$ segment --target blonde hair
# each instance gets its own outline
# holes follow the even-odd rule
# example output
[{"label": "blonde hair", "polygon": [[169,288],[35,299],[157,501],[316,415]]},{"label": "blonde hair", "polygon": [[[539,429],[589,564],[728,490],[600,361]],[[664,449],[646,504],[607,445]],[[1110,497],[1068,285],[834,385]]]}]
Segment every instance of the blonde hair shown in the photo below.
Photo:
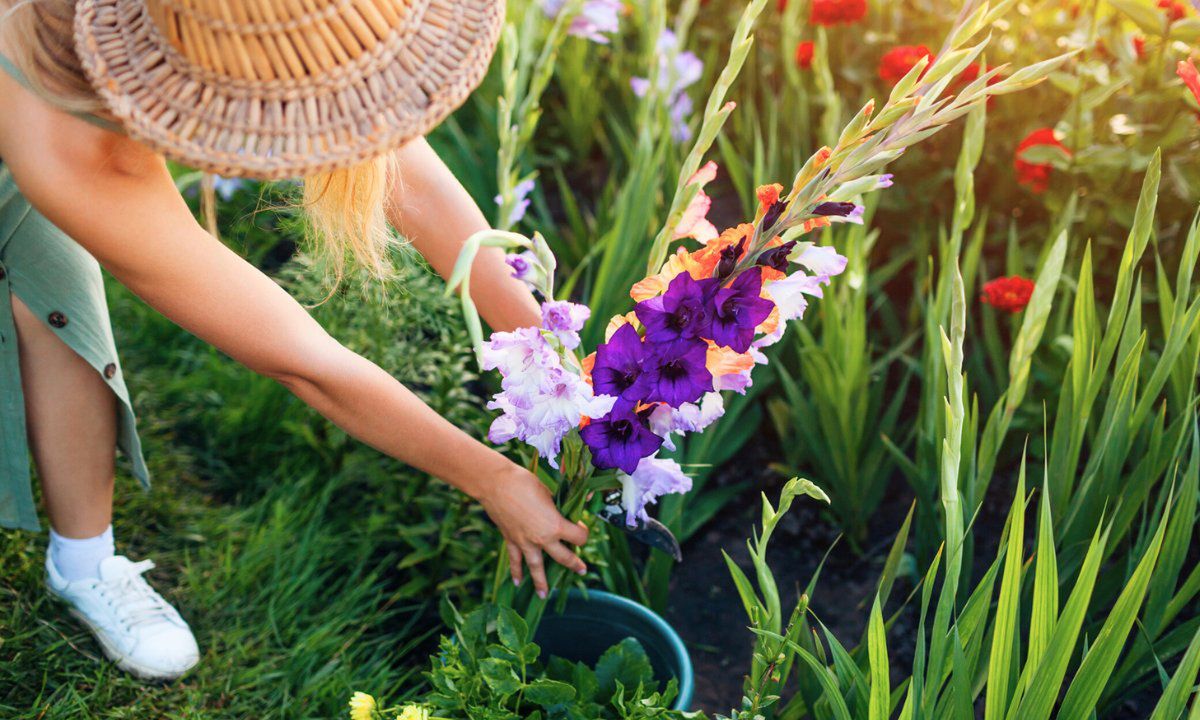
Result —
[{"label": "blonde hair", "polygon": [[[301,208],[306,219],[306,235],[315,254],[323,259],[335,283],[345,277],[348,261],[378,279],[389,277],[391,272],[390,249],[399,242],[387,222],[389,183],[396,178],[391,153],[354,166],[304,178]],[[85,75],[75,53],[73,36],[75,0],[0,0],[0,51],[24,76],[34,91],[54,106],[71,113],[103,114],[106,109]]]}]

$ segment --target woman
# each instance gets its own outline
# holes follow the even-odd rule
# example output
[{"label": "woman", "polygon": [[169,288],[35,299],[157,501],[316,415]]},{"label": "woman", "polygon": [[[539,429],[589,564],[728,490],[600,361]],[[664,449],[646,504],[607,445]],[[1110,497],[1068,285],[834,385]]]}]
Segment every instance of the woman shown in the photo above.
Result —
[{"label": "woman", "polygon": [[[420,136],[463,101],[485,73],[502,22],[503,4],[489,0],[346,0],[318,3],[302,0],[0,0],[0,343],[0,525],[37,529],[27,458],[36,464],[51,530],[46,566],[48,588],[88,627],[119,666],[146,679],[176,678],[198,662],[198,648],[187,624],[140,576],[151,564],[114,555],[111,516],[115,447],[123,449],[142,483],[149,482],[108,318],[99,266],[173,321],[260,374],[273,378],[363,443],[445,480],[480,501],[509,543],[512,580],[521,582],[523,560],[539,595],[547,591],[542,551],[577,573],[584,564],[565,544],[585,544],[588,532],[562,518],[539,479],[441,418],[387,373],[330,338],[286,292],[199,227],[177,193],[162,156],[216,173],[268,179],[305,176],[305,204],[317,246],[338,265],[347,256],[384,277],[391,222],[443,275],[450,271],[464,239],[486,226],[481,212]],[[539,323],[537,304],[495,250],[477,259],[470,285],[487,321],[498,330]]]}]

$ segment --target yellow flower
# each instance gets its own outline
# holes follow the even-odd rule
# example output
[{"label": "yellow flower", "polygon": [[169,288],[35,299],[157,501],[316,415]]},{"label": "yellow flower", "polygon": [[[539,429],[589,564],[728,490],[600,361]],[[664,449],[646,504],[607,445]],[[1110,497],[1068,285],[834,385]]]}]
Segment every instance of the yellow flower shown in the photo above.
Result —
[{"label": "yellow flower", "polygon": [[430,717],[429,712],[426,708],[415,705],[406,705],[395,720],[429,720]]},{"label": "yellow flower", "polygon": [[349,701],[349,717],[353,720],[372,720],[376,706],[376,700],[370,695],[366,693],[356,691]]}]

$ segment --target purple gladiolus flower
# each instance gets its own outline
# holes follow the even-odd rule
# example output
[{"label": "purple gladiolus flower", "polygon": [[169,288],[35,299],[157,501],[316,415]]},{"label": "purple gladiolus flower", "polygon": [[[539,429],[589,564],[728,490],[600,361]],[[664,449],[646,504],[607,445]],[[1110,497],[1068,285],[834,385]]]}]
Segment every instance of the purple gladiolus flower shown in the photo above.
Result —
[{"label": "purple gladiolus flower", "polygon": [[578,333],[583,327],[591,312],[589,308],[585,306],[564,301],[547,301],[542,304],[541,310],[544,329],[551,332],[562,342],[564,347],[572,350],[579,346],[580,340]]},{"label": "purple gladiolus flower", "polygon": [[644,371],[642,366],[645,350],[641,339],[633,326],[626,324],[617,329],[607,343],[600,345],[597,349],[595,362],[592,372],[593,385],[596,391],[609,395],[617,396],[621,401],[635,404],[646,397],[651,388],[650,379]]},{"label": "purple gladiolus flower", "polygon": [[893,179],[894,175],[890,173],[886,173],[879,176],[876,185],[877,189],[882,189],[890,187],[894,184]]},{"label": "purple gladiolus flower", "polygon": [[618,408],[604,417],[593,421],[580,431],[581,437],[591,451],[593,463],[599,469],[618,468],[627,473],[634,473],[642,458],[652,455],[663,444],[663,439],[651,431],[644,420],[630,408]]},{"label": "purple gladiolus flower", "polygon": [[758,258],[756,264],[762,266],[771,268],[780,272],[786,272],[789,265],[789,257],[797,243],[793,240],[776,247],[768,249],[761,253]]},{"label": "purple gladiolus flower", "polygon": [[657,344],[682,339],[692,339],[702,336],[708,323],[709,295],[716,282],[710,279],[696,281],[685,271],[672,279],[665,294],[639,302],[635,308],[636,315],[645,327],[647,341]]},{"label": "purple gladiolus flower", "polygon": [[647,373],[652,389],[645,399],[650,402],[664,402],[673,407],[697,401],[705,393],[713,390],[713,378],[706,366],[708,345],[703,340],[694,339],[652,344],[652,356],[645,362],[649,366]]},{"label": "purple gladiolus flower", "polygon": [[765,213],[761,223],[761,227],[763,231],[769,230],[778,220],[788,205],[784,200],[778,199],[769,206]]},{"label": "purple gladiolus flower", "polygon": [[843,215],[832,215],[828,217],[831,222],[842,222],[862,225],[864,221],[864,216],[865,210],[864,206],[858,205],[853,205],[852,209],[847,213]]},{"label": "purple gladiolus flower", "polygon": [[761,269],[756,266],[739,275],[728,287],[719,289],[715,294],[710,322],[711,328],[709,337],[718,345],[730,348],[737,352],[746,352],[753,340],[755,330],[769,315],[774,306],[772,302],[761,297],[762,282]]},{"label": "purple gladiolus flower", "polygon": [[649,518],[645,509],[648,504],[655,503],[661,495],[691,491],[692,482],[676,461],[654,457],[643,458],[634,471],[622,478],[623,489],[622,502],[627,511],[627,526],[632,527]]},{"label": "purple gladiolus flower", "polygon": [[747,240],[744,236],[736,245],[723,248],[720,253],[715,275],[718,280],[723,279],[729,276],[734,270],[743,252]]},{"label": "purple gladiolus flower", "polygon": [[848,215],[858,206],[854,203],[848,202],[825,202],[817,205],[811,213],[818,216],[824,216],[843,217]]}]

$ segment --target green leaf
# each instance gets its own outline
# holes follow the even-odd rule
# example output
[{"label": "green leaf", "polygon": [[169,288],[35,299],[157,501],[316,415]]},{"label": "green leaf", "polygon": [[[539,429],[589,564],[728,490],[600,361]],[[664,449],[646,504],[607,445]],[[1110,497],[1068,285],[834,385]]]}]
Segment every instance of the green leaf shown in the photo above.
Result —
[{"label": "green leaf", "polygon": [[878,594],[873,604],[869,620],[868,641],[868,649],[870,672],[870,687],[869,714],[870,720],[887,720],[890,714],[890,674],[886,636]]},{"label": "green leaf", "polygon": [[485,658],[479,664],[480,672],[488,686],[496,693],[502,696],[510,696],[522,688],[522,684],[509,662],[496,658]]},{"label": "green leaf", "polygon": [[1081,664],[1064,698],[1057,719],[1062,720],[1085,720],[1093,716],[1096,706],[1136,619],[1156,564],[1168,523],[1170,512],[1164,512],[1152,541],[1144,553],[1136,569],[1108,615],[1090,650]]},{"label": "green leaf", "polygon": [[613,646],[602,655],[596,666],[595,670],[599,688],[599,698],[609,699],[616,690],[618,685],[631,689],[636,688],[640,685],[650,686],[654,681],[653,669],[645,652],[639,641],[630,637]]},{"label": "green leaf", "polygon": [[1151,720],[1175,720],[1180,717],[1186,709],[1187,700],[1197,680],[1197,675],[1200,671],[1200,630],[1197,630],[1184,656],[1167,686],[1150,719]]},{"label": "green leaf", "polygon": [[1037,667],[1050,643],[1059,611],[1059,589],[1058,570],[1048,484],[1048,477],[1040,501],[1038,530],[1034,576],[1033,602],[1026,664]]},{"label": "green leaf", "polygon": [[1019,630],[1020,602],[1023,562],[1026,463],[1023,457],[1020,468],[1016,493],[1010,510],[1004,571],[996,613],[989,661],[986,697],[985,720],[998,720],[1004,717],[1010,702],[1015,676],[1015,663],[1020,661],[1014,655]]},{"label": "green leaf", "polygon": [[1054,629],[1047,651],[1038,665],[1026,665],[1021,677],[1021,685],[1028,688],[1020,703],[1010,705],[1006,720],[1047,720],[1059,696],[1061,685],[1071,658],[1075,651],[1077,641],[1093,591],[1108,540],[1108,533],[1098,530],[1093,537],[1071,593]]},{"label": "green leaf", "polygon": [[519,614],[509,607],[500,607],[497,619],[497,632],[503,646],[515,652],[520,652],[528,640],[528,627],[524,620]]},{"label": "green leaf", "polygon": [[570,702],[576,697],[576,689],[567,683],[542,678],[534,681],[526,687],[524,696],[530,701],[547,709]]}]

